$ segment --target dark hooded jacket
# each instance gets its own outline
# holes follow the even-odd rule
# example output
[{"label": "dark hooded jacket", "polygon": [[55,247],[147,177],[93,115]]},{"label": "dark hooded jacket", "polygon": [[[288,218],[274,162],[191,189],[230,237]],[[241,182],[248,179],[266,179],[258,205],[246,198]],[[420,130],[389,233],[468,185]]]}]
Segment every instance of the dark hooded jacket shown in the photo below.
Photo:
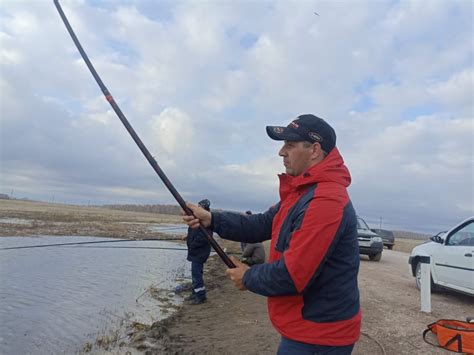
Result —
[{"label": "dark hooded jacket", "polygon": [[[188,252],[187,256],[187,260],[193,262],[198,262],[205,263],[210,255],[211,247],[205,235],[198,229],[194,229],[188,228],[187,241]],[[208,229],[208,230],[212,236],[212,230]]]},{"label": "dark hooded jacket", "polygon": [[253,243],[271,239],[269,262],[253,266],[245,273],[243,283],[248,290],[268,297],[269,316],[274,326],[284,337],[305,343],[332,346],[343,346],[355,343],[360,336],[361,317],[357,279],[359,267],[359,255],[357,235],[356,215],[346,189],[352,180],[338,149],[334,148],[323,161],[298,176],[280,175],[280,202],[262,214],[247,215],[225,212],[214,212],[212,216],[214,231],[226,239]]}]

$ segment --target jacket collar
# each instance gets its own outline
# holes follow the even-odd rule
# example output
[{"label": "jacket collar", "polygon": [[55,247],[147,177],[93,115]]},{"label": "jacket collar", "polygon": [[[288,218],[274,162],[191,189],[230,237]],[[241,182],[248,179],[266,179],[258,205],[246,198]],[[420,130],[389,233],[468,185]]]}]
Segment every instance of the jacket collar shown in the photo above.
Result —
[{"label": "jacket collar", "polygon": [[290,192],[306,188],[310,185],[313,185],[320,182],[332,182],[340,184],[347,188],[351,182],[351,177],[348,169],[345,165],[342,157],[336,147],[335,147],[324,160],[317,164],[310,167],[303,173],[297,176],[292,176],[285,174],[279,174],[280,184],[280,198],[283,200]]}]

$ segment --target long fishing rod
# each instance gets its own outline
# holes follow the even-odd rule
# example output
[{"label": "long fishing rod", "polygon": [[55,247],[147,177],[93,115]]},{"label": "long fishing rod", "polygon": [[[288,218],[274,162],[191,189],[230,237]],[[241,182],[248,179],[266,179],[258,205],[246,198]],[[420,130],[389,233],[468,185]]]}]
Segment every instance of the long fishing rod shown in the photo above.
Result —
[{"label": "long fishing rod", "polygon": [[[187,215],[192,216],[193,214],[192,210],[187,207],[184,200],[172,184],[151,154],[145,146],[132,127],[108,90],[105,86],[82,47],[60,5],[58,0],[54,0],[54,3],[71,37],[82,57],[107,100],[129,133],[152,167],[158,175],[183,210]],[[202,224],[199,227],[204,234],[212,247],[229,268],[235,268],[235,265]]]},{"label": "long fishing rod", "polygon": [[175,238],[153,239],[124,239],[104,240],[96,241],[80,242],[76,242],[58,243],[50,244],[32,245],[22,246],[8,247],[0,248],[0,250],[7,250],[24,249],[37,248],[46,247],[67,246],[76,245],[91,244],[110,243],[119,242],[142,241],[169,241],[182,240],[179,238]]}]

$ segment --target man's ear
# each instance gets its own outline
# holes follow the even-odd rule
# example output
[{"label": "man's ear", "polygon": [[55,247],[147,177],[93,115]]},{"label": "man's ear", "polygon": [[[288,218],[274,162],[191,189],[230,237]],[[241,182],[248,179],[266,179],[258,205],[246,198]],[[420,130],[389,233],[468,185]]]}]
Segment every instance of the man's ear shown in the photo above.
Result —
[{"label": "man's ear", "polygon": [[317,163],[321,162],[325,158],[327,154],[326,153],[322,148],[320,144],[321,143],[314,143],[313,146],[313,152],[311,157],[313,161],[317,162]]},{"label": "man's ear", "polygon": [[323,158],[324,157],[324,153],[321,147],[320,143],[314,143],[312,146],[313,151],[312,152],[312,159],[318,160]]}]

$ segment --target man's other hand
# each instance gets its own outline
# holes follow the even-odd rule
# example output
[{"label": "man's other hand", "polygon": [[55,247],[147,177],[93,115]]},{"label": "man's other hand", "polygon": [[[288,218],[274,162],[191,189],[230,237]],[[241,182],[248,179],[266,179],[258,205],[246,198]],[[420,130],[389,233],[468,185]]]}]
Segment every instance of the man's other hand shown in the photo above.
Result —
[{"label": "man's other hand", "polygon": [[233,268],[230,268],[226,270],[226,274],[234,284],[239,290],[246,290],[246,289],[243,283],[243,279],[245,272],[250,268],[247,265],[242,263],[235,258],[231,256],[230,258],[235,265],[237,267]]}]

